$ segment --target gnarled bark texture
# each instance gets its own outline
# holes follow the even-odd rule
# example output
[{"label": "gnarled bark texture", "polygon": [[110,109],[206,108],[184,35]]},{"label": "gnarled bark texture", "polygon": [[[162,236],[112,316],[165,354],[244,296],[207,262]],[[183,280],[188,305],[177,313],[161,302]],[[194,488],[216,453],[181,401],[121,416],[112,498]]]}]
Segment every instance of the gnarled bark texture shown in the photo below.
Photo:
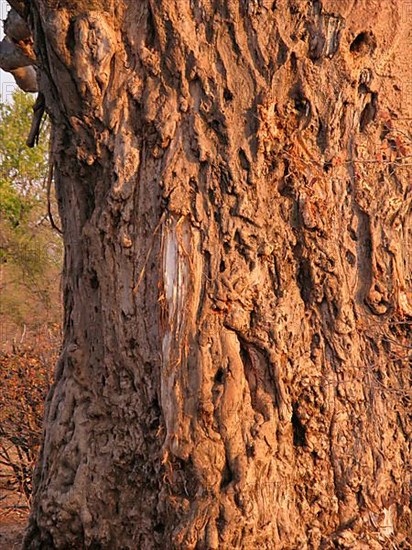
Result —
[{"label": "gnarled bark texture", "polygon": [[400,0],[250,1],[216,0],[69,1],[34,0],[28,4],[40,71],[40,86],[53,121],[56,182],[65,239],[65,338],[54,387],[48,399],[44,446],[37,473],[35,499],[24,548],[155,548],[204,549],[389,548],[392,542],[410,544],[411,512],[409,507],[410,375],[408,370],[412,313],[411,276],[411,96],[409,2]]}]

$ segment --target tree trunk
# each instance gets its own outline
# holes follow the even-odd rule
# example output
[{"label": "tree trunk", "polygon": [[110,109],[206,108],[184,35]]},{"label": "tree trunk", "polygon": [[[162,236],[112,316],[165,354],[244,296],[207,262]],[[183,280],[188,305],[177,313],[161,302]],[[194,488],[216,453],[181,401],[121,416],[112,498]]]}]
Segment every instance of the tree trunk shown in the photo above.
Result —
[{"label": "tree trunk", "polygon": [[408,371],[412,313],[411,274],[411,116],[409,3],[401,0],[250,1],[217,0],[66,1],[32,0],[29,10],[40,67],[40,86],[54,125],[53,152],[56,182],[65,241],[64,344],[47,406],[43,452],[37,469],[35,497],[24,548],[185,549],[390,548],[392,543],[411,544],[411,512],[409,507],[410,375]]}]

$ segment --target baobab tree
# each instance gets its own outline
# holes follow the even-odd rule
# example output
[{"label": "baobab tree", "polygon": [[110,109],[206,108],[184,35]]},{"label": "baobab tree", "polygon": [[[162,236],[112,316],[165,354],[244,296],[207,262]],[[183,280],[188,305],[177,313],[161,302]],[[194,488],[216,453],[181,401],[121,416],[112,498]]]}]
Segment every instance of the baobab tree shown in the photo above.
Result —
[{"label": "baobab tree", "polygon": [[383,1],[210,0],[75,1],[10,2],[30,28],[32,38],[12,43],[20,50],[34,44],[32,62],[36,68],[38,86],[53,124],[52,160],[65,244],[64,293],[64,343],[46,408],[44,443],[36,474],[34,500],[24,548],[207,548],[388,548],[393,543],[411,544],[410,469],[410,341],[412,310],[411,277],[411,133],[411,75],[405,61],[412,55],[409,4],[406,0]]}]

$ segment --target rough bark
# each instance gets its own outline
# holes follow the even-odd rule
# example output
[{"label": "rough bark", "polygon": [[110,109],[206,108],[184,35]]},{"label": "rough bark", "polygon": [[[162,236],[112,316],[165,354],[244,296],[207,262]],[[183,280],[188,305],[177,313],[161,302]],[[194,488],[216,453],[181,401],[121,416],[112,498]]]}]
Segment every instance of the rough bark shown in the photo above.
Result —
[{"label": "rough bark", "polygon": [[35,499],[24,548],[269,548],[387,548],[394,542],[412,544],[409,481],[411,423],[406,410],[410,403],[411,240],[410,133],[409,68],[401,63],[412,55],[406,2],[381,0],[307,2],[166,0],[69,2],[34,0],[28,7],[41,71],[40,86],[54,125],[53,158],[65,243],[65,339],[53,389],[48,399],[44,445],[37,472]]}]

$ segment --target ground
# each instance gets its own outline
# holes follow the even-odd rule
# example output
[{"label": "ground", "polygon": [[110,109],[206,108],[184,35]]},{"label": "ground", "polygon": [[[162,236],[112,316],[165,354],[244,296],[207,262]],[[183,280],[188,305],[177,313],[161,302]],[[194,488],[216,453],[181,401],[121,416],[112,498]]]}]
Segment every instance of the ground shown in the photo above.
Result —
[{"label": "ground", "polygon": [[23,497],[18,493],[10,491],[8,487],[9,479],[7,470],[4,466],[0,465],[0,549],[5,550],[16,550],[21,547],[24,531],[28,517],[28,511],[27,503]]},{"label": "ground", "polygon": [[26,523],[26,516],[22,517],[23,515],[11,514],[6,517],[2,515],[0,521],[0,548],[7,550],[15,550],[20,549],[23,538],[24,530]]}]

